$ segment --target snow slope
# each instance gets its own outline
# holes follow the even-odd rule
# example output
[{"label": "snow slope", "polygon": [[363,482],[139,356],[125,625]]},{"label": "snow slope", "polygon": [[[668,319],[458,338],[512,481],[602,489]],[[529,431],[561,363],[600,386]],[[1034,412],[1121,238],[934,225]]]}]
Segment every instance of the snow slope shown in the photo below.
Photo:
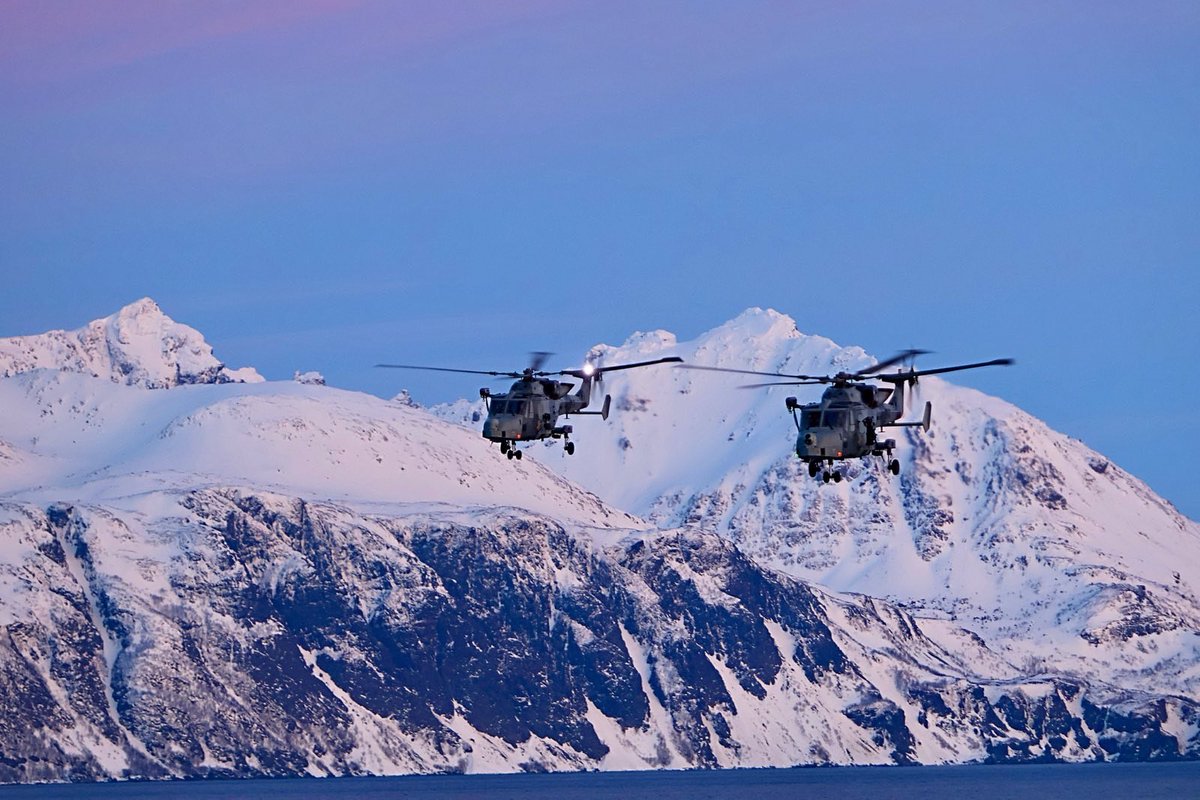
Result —
[{"label": "snow slope", "polygon": [[512,465],[471,432],[449,426],[420,410],[358,393],[288,381],[262,383],[179,386],[168,392],[153,392],[67,372],[39,370],[0,381],[0,405],[8,411],[0,421],[0,437],[6,457],[0,458],[0,498],[15,497],[34,502],[83,502],[127,506],[151,492],[237,485],[375,508],[405,503],[447,503],[456,506],[517,506],[571,520],[622,527],[637,524],[634,518],[603,505],[596,498],[534,462]]}]

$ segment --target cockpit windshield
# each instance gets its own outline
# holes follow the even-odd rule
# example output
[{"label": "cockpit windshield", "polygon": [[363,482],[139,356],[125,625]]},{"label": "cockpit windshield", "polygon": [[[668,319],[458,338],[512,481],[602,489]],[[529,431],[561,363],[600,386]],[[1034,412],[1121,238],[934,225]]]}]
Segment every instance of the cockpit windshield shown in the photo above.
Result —
[{"label": "cockpit windshield", "polygon": [[831,428],[843,427],[846,423],[848,411],[843,410],[828,409],[823,413],[822,422],[824,427]]},{"label": "cockpit windshield", "polygon": [[491,414],[496,415],[504,414],[517,415],[523,415],[528,401],[516,400],[504,400],[493,398],[490,403],[489,409]]},{"label": "cockpit windshield", "polygon": [[847,424],[848,411],[844,409],[807,409],[802,412],[801,427],[805,429],[816,428],[831,428],[842,427]]}]

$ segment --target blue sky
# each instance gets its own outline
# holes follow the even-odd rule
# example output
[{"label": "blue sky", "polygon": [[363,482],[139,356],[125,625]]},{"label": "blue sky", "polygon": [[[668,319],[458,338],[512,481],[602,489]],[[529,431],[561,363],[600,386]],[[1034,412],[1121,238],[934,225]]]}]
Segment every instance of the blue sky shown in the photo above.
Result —
[{"label": "blue sky", "polygon": [[752,306],[777,307],[810,331],[884,355],[911,345],[938,351],[938,361],[1014,356],[1018,368],[962,375],[960,381],[1007,398],[1118,461],[1194,518],[1200,518],[1192,430],[1200,324],[1200,4],[1181,3],[363,3],[339,0],[270,3],[18,2],[0,8],[0,336],[74,327],[148,294],[175,318],[201,329],[228,364],[256,366],[270,378],[316,368],[337,385],[389,395],[406,385],[425,403],[472,393],[475,383],[371,370],[377,361],[425,362],[490,369],[518,367],[529,350],[553,349],[570,362],[596,342],[618,343],[634,330],[665,328],[689,339]]}]

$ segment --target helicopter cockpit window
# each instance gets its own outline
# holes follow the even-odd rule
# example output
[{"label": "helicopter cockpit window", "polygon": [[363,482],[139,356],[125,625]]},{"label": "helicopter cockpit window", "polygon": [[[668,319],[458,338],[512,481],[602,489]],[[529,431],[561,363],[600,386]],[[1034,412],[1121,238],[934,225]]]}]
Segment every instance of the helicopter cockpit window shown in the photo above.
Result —
[{"label": "helicopter cockpit window", "polygon": [[814,428],[820,426],[820,419],[821,413],[819,409],[815,409],[811,410],[805,410],[802,415],[802,427],[807,428]]},{"label": "helicopter cockpit window", "polygon": [[835,410],[829,409],[824,412],[823,419],[823,426],[831,428],[845,426],[847,413],[845,410]]},{"label": "helicopter cockpit window", "polygon": [[508,413],[516,415],[524,415],[530,402],[522,400],[523,401],[509,401],[508,406]]}]

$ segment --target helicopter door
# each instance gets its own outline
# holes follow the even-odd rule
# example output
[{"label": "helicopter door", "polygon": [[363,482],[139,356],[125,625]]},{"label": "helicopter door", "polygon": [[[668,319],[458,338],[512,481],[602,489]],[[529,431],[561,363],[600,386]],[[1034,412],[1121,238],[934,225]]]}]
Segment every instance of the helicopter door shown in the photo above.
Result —
[{"label": "helicopter door", "polygon": [[550,427],[548,420],[550,416],[548,412],[550,403],[544,399],[539,399],[534,401],[530,401],[530,416],[535,429],[540,432]]},{"label": "helicopter door", "polygon": [[853,449],[858,450],[862,449],[866,443],[867,435],[867,430],[863,422],[868,415],[858,413],[858,408],[847,412],[850,433],[850,437],[853,443]]}]

